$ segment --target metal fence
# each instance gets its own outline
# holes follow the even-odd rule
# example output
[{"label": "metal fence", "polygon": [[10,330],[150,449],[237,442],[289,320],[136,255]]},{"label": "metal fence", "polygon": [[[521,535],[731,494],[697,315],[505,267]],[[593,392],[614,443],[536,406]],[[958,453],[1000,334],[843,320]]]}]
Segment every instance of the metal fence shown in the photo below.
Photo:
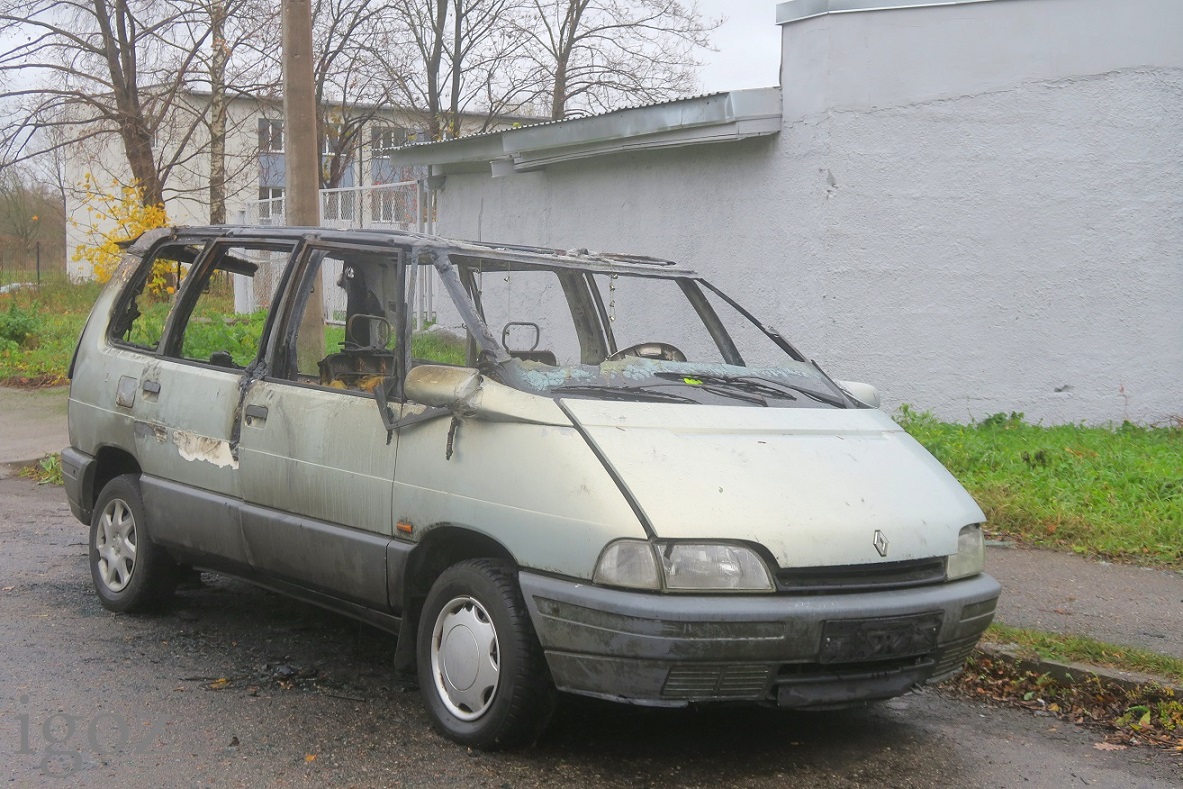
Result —
[{"label": "metal fence", "polygon": [[[374,228],[426,233],[434,232],[434,208],[432,196],[422,181],[405,181],[389,184],[320,190],[320,225],[327,228],[342,229]],[[425,267],[415,282],[415,292],[410,295],[415,328],[421,328],[435,321],[434,294],[437,289],[436,274],[430,267]],[[286,224],[284,197],[248,201],[240,212],[240,224],[256,226],[282,226]],[[341,322],[345,313],[345,293],[335,285],[341,273],[339,262],[327,261],[322,277],[326,321]],[[235,277],[235,301],[237,311],[247,312],[264,307],[257,287],[251,287],[248,277]]]}]

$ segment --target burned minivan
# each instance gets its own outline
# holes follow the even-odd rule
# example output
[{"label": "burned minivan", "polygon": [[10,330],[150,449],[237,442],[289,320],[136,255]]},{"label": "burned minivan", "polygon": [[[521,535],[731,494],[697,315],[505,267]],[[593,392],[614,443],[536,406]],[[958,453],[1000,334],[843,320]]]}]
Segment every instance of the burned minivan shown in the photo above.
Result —
[{"label": "burned minivan", "polygon": [[136,611],[163,604],[185,567],[230,574],[396,633],[391,670],[416,676],[435,728],[458,743],[483,748],[518,746],[539,735],[559,691],[642,705],[748,702],[798,709],[833,708],[893,697],[956,672],[992,618],[1000,585],[983,572],[983,512],[938,462],[881,411],[872,386],[837,381],[723,291],[682,266],[648,258],[456,241],[390,232],[218,227],[153,230],[133,243],[89,319],[71,367],[66,489],[73,513],[91,528],[90,565],[99,600],[110,611]]}]

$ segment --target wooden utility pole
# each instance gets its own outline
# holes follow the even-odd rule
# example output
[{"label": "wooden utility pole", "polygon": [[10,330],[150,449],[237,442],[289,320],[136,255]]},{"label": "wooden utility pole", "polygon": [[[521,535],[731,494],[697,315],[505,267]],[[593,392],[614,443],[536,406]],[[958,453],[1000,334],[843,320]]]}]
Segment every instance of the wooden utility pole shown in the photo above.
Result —
[{"label": "wooden utility pole", "polygon": [[[317,149],[316,112],[313,71],[311,0],[282,0],[282,26],[285,133],[285,204],[286,224],[294,226],[319,226],[319,153]],[[300,372],[310,374],[317,373],[316,365],[325,353],[324,319],[323,300],[319,283],[320,277],[316,277],[303,315],[297,342],[297,355]]]},{"label": "wooden utility pole", "polygon": [[319,224],[319,165],[316,141],[316,111],[314,93],[311,11],[310,0],[282,0],[282,20],[285,133],[285,206],[287,225],[314,226]]}]

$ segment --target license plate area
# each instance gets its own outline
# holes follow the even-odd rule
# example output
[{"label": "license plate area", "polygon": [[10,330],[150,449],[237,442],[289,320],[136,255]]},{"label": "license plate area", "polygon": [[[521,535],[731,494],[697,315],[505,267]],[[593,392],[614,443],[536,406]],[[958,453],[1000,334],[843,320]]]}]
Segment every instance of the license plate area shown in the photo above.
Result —
[{"label": "license plate area", "polygon": [[855,663],[906,657],[925,654],[934,650],[944,614],[938,612],[907,616],[827,621],[824,626],[818,662],[825,664]]}]

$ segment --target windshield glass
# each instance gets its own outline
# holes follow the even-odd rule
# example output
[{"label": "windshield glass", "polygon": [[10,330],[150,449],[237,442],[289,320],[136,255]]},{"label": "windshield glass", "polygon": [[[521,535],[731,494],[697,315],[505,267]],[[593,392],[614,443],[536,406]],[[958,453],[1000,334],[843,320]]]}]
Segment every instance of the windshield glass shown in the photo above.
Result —
[{"label": "windshield glass", "polygon": [[472,348],[481,350],[487,374],[521,390],[557,397],[772,407],[851,407],[851,402],[816,366],[805,360],[792,346],[702,279],[660,270],[637,267],[549,267],[534,261],[479,258],[452,254],[451,259],[470,307],[479,326],[467,326]]}]

